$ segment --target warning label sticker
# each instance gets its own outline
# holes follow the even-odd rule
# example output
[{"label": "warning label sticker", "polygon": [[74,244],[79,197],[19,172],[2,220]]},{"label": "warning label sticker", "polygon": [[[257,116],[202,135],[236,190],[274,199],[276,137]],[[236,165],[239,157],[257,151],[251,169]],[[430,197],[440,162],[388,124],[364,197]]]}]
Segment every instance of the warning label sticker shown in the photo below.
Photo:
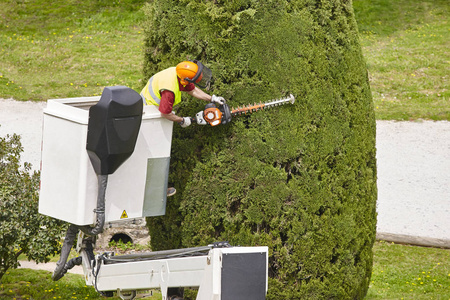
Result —
[{"label": "warning label sticker", "polygon": [[120,218],[121,219],[128,218],[128,216],[126,212],[126,210],[124,210]]}]

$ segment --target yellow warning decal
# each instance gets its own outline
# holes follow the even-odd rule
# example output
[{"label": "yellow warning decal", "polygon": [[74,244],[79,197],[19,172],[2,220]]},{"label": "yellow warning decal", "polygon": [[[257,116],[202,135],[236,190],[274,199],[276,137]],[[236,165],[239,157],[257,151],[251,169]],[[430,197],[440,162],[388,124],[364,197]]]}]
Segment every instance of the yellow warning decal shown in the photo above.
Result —
[{"label": "yellow warning decal", "polygon": [[128,218],[128,216],[126,212],[126,210],[124,210],[120,218],[121,219]]}]

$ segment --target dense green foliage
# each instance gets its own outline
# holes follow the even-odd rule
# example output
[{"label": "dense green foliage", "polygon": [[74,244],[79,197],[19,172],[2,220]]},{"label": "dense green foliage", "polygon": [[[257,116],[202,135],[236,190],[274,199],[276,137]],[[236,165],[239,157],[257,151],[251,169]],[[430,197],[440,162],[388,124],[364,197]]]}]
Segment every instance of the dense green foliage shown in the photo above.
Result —
[{"label": "dense green foliage", "polygon": [[[169,203],[167,217],[148,219],[154,249],[200,245],[219,240],[229,240],[232,244],[249,245],[267,245],[270,249],[270,279],[268,299],[331,298],[363,298],[368,288],[372,265],[372,247],[375,237],[376,211],[375,122],[367,76],[350,1],[206,1],[155,1],[147,6],[146,75],[150,76],[154,72],[189,57],[201,60],[212,68],[216,79],[214,93],[225,96],[233,106],[280,97],[292,92],[297,98],[295,106],[257,113],[234,120],[231,125],[218,128],[192,126],[184,131],[176,127],[172,151],[172,180],[180,192]],[[191,115],[203,105],[192,99],[180,108],[179,115]]]},{"label": "dense green foliage", "polygon": [[39,214],[38,207],[39,172],[34,172],[30,175],[31,166],[27,162],[21,169],[20,162],[20,154],[23,150],[20,141],[20,137],[14,134],[13,136],[0,137],[0,280],[9,268],[16,268],[18,264],[17,260],[20,254],[25,254],[30,259],[40,262],[49,261],[48,256],[56,253],[60,248],[60,241],[62,229],[61,222]]},{"label": "dense green foliage", "polygon": [[[291,1],[155,1],[147,6],[146,76],[188,57],[200,60],[210,66],[215,76],[214,93],[224,96],[234,106],[267,100],[293,93],[298,101],[293,105],[237,118],[229,125],[216,128],[193,126],[183,130],[176,126],[173,143],[171,178],[179,192],[170,200],[166,217],[148,219],[154,249],[201,245],[220,240],[227,240],[236,245],[266,245],[270,247],[269,286],[268,299],[332,298],[339,299],[362,299],[367,292],[372,266],[372,248],[375,238],[376,198],[375,123],[370,90],[351,2],[342,0],[318,1],[307,0]],[[191,115],[203,107],[198,100],[191,99],[180,106],[179,115]]]}]

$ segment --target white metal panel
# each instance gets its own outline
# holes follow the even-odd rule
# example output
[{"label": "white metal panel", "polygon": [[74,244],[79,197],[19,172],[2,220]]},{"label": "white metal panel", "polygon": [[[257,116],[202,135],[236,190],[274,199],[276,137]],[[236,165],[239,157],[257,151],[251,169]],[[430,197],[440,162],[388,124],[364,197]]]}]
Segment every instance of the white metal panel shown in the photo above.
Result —
[{"label": "white metal panel", "polygon": [[83,150],[82,145],[86,140],[86,136],[87,126],[77,123],[59,118],[49,114],[44,114],[44,127],[42,148],[41,177],[41,186],[39,208],[39,212],[76,224],[89,224],[93,222],[92,212],[96,204],[96,199],[97,181],[95,175],[89,177],[93,177],[94,183],[94,188],[86,184],[89,174],[88,158],[85,149]]},{"label": "white metal panel", "polygon": [[207,263],[206,256],[198,256],[194,257],[178,258],[156,260],[152,260],[114,264],[102,265],[97,278],[97,286],[98,290],[103,291],[115,290],[119,289],[124,290],[134,290],[154,288],[159,288],[162,286],[175,286],[184,287],[199,286],[204,276],[204,270]]}]

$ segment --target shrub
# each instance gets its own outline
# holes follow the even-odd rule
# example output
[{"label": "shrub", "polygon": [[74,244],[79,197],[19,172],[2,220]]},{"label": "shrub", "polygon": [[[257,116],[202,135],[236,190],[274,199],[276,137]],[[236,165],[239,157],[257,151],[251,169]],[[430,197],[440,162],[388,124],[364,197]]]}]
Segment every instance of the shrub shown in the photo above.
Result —
[{"label": "shrub", "polygon": [[23,150],[20,141],[20,137],[15,134],[11,136],[0,137],[0,249],[0,280],[9,268],[16,268],[18,265],[18,259],[19,255],[24,254],[30,259],[40,262],[45,262],[49,261],[48,256],[53,254],[60,249],[60,241],[62,229],[60,221],[38,214],[39,171],[31,172],[31,164],[25,163],[22,169],[20,163],[20,154]]},{"label": "shrub", "polygon": [[[372,247],[375,239],[376,219],[376,193],[375,121],[366,67],[363,59],[351,1],[345,0],[249,1],[153,1],[145,7],[147,19],[145,73],[147,78],[157,71],[176,64],[187,57],[200,60],[211,68],[215,77],[214,94],[224,96],[232,107],[294,94],[296,98],[295,105],[235,118],[231,124],[219,127],[192,126],[184,130],[175,125],[172,152],[170,179],[178,190],[177,195],[169,199],[166,216],[147,219],[154,249],[158,249],[204,245],[214,241],[226,240],[235,245],[267,245],[269,249],[269,286],[268,299],[362,299],[367,292],[372,268]],[[191,99],[181,104],[177,115],[190,116],[203,108],[201,101]]]}]

